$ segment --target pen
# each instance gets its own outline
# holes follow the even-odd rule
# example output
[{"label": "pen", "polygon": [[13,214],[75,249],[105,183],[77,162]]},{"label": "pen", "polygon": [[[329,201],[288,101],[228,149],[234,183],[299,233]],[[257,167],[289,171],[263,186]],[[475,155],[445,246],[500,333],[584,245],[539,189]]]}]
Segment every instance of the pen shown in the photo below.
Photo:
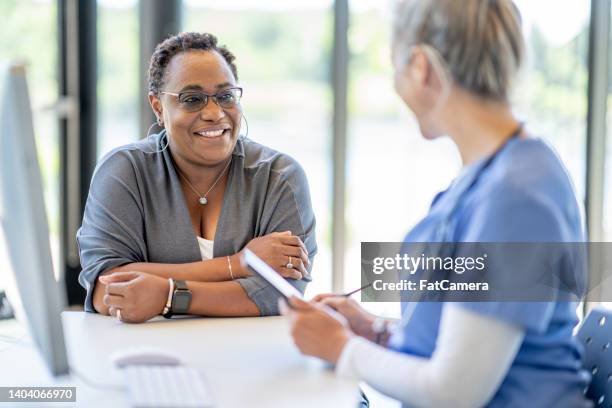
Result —
[{"label": "pen", "polygon": [[372,286],[373,283],[370,283],[366,285],[354,290],[341,295],[339,296],[347,297],[351,296],[351,295],[361,291],[362,290],[367,288],[371,286]]}]

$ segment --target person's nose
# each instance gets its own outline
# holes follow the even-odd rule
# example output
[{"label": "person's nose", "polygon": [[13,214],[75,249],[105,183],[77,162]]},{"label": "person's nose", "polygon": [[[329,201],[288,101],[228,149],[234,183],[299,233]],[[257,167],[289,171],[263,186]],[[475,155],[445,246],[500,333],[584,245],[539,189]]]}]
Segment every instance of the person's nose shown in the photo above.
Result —
[{"label": "person's nose", "polygon": [[201,118],[206,121],[211,121],[216,122],[226,116],[225,111],[217,103],[213,98],[209,98],[208,102],[204,108],[200,112]]}]

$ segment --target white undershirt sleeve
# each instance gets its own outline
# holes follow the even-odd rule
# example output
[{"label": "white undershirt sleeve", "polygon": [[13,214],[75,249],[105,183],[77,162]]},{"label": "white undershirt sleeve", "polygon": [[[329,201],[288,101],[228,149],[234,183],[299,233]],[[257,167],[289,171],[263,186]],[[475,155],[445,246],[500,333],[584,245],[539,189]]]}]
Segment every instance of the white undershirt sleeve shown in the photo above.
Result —
[{"label": "white undershirt sleeve", "polygon": [[436,348],[430,358],[417,357],[389,350],[356,336],[347,343],[340,357],[336,369],[337,375],[355,377],[364,381],[382,393],[414,407],[437,407],[441,406],[468,407],[483,406],[493,397],[509,369],[523,340],[525,332],[518,326],[475,312],[454,304],[446,304],[443,309]]}]

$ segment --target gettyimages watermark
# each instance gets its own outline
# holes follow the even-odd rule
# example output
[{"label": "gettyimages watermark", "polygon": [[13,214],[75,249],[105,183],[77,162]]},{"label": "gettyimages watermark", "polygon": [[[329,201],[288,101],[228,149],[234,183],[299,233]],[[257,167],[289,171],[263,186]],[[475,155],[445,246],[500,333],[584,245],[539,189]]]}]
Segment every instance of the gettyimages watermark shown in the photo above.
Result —
[{"label": "gettyimages watermark", "polygon": [[599,299],[612,302],[612,243],[435,243],[361,242],[361,274],[362,286],[367,286],[361,293],[361,300],[366,302],[421,301],[495,302],[506,301],[544,302],[553,301],[580,301],[593,292],[607,294],[611,299]]}]

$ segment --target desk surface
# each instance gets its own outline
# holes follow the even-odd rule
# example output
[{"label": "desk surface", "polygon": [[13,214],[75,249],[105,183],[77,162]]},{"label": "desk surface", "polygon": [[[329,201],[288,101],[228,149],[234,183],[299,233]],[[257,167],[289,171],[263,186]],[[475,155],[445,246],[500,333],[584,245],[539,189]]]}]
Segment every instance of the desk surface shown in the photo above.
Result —
[{"label": "desk surface", "polygon": [[[280,317],[252,318],[188,318],[167,320],[162,318],[136,325],[120,323],[116,318],[81,312],[64,312],[62,316],[70,363],[80,373],[86,375],[88,380],[106,384],[123,384],[123,374],[112,364],[110,356],[114,351],[138,345],[155,347],[174,353],[187,365],[201,369],[211,389],[216,407],[335,407],[355,407],[358,395],[357,382],[338,378],[321,361],[301,355],[292,343],[286,322]],[[76,385],[78,406],[128,407],[125,391],[112,391],[92,388],[76,377],[50,378],[39,355],[33,350],[32,341],[5,346],[0,355],[0,386]]]}]

